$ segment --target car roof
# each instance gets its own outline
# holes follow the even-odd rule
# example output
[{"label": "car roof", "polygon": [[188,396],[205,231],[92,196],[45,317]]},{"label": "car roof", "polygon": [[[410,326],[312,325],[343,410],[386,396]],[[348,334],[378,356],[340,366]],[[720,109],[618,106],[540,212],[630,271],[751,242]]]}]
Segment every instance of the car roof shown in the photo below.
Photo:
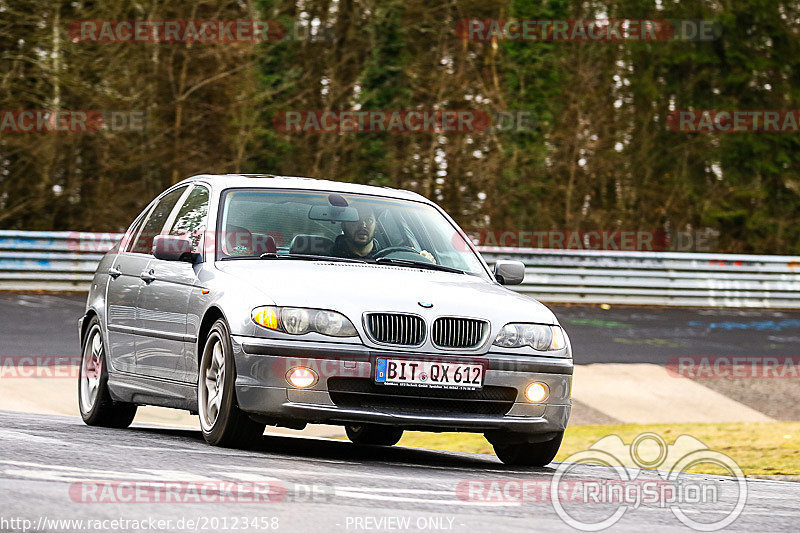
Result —
[{"label": "car roof", "polygon": [[220,175],[202,174],[187,178],[179,183],[184,184],[196,181],[206,181],[219,190],[230,188],[300,189],[313,191],[317,190],[359,194],[363,194],[418,201],[431,202],[423,196],[414,192],[405,190],[329,180],[325,180],[305,177],[283,176],[264,174],[228,174]]}]

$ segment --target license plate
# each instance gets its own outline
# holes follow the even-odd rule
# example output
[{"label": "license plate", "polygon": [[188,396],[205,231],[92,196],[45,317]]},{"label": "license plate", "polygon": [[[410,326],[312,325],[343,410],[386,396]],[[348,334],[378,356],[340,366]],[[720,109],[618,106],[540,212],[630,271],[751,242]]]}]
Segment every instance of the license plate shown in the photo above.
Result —
[{"label": "license plate", "polygon": [[382,358],[378,358],[376,362],[375,382],[384,384],[438,388],[467,389],[479,389],[483,386],[484,368],[482,364],[473,364]]}]

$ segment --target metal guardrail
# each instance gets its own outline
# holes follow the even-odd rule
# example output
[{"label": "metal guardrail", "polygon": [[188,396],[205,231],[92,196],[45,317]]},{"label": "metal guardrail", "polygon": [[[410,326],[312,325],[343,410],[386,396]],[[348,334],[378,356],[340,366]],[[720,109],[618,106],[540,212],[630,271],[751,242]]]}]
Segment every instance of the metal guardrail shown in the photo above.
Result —
[{"label": "metal guardrail", "polygon": [[115,242],[123,236],[119,234],[101,234],[70,232],[48,232],[0,230],[0,290],[44,290],[67,291],[87,291],[98,263],[105,252],[112,248]]},{"label": "metal guardrail", "polygon": [[[779,308],[800,308],[800,257],[686,253],[579,250],[554,250],[484,247],[479,250],[490,265],[499,259],[521,260],[527,266],[524,284],[513,288],[519,292],[547,302],[630,304],[644,305]],[[99,259],[122,235],[68,232],[36,232],[0,230],[0,290],[36,290],[87,291]]]},{"label": "metal guardrail", "polygon": [[800,308],[800,257],[660,252],[599,251],[591,250],[553,250],[498,248],[482,248],[482,254],[489,264],[499,259],[521,260],[526,266],[526,279],[517,291],[544,301],[578,303],[613,303],[643,305],[670,306],[785,308]]}]

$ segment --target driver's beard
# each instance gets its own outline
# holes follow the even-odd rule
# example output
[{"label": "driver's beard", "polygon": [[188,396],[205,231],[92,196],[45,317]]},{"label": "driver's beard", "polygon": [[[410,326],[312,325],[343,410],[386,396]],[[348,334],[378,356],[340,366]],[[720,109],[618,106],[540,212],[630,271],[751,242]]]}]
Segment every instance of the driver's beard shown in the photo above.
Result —
[{"label": "driver's beard", "polygon": [[354,241],[348,243],[352,252],[360,256],[365,256],[371,252],[374,246],[374,241],[371,239],[363,245]]}]

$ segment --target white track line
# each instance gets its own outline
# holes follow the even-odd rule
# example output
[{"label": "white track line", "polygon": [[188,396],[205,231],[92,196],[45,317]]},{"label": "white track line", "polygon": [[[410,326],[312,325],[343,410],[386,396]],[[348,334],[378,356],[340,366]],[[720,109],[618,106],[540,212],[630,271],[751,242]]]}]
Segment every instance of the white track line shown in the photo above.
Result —
[{"label": "white track line", "polygon": [[377,494],[368,494],[359,492],[341,491],[336,490],[335,497],[343,497],[357,499],[382,501],[412,503],[423,503],[439,505],[468,506],[503,507],[520,506],[520,502],[472,502],[457,500],[439,500],[427,498],[413,498],[407,497],[385,496]]}]

